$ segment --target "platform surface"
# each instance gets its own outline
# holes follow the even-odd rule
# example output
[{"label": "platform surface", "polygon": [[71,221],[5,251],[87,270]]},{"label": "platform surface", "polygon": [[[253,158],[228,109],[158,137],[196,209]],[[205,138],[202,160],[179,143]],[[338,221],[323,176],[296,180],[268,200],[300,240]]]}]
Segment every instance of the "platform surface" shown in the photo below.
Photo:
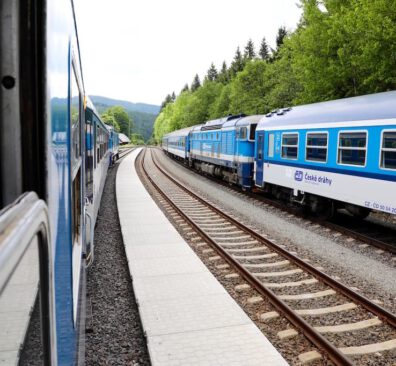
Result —
[{"label": "platform surface", "polygon": [[117,203],[122,234],[135,294],[138,304],[143,327],[147,337],[149,354],[153,366],[172,365],[184,365],[188,366],[203,365],[251,366],[256,365],[283,366],[288,364],[210,272],[167,219],[147,192],[136,174],[134,163],[140,149],[137,149],[123,159],[118,169],[116,184]]}]

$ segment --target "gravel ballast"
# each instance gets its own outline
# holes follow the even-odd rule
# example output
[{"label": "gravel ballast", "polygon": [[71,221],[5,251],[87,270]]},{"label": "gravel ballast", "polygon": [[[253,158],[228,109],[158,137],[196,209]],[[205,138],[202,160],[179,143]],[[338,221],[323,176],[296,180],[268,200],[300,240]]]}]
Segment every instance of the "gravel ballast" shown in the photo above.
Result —
[{"label": "gravel ballast", "polygon": [[102,198],[95,231],[95,260],[88,272],[87,285],[87,290],[92,306],[92,329],[86,336],[86,365],[120,365],[141,366],[150,365],[146,342],[142,328],[127,263],[119,222],[115,194],[115,182],[118,163],[109,170]]}]

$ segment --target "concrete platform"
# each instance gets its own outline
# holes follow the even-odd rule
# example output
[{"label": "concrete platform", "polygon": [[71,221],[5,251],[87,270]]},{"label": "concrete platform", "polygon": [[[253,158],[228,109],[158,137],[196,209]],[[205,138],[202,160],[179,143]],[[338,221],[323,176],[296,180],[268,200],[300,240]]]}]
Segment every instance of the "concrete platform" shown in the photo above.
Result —
[{"label": "concrete platform", "polygon": [[134,168],[134,163],[140,149],[137,149],[124,159],[118,169],[116,184],[117,202],[122,233],[135,293],[144,330],[147,337],[149,354],[153,366],[166,365],[228,365],[242,365],[247,366],[260,365],[283,366],[288,364],[267,339],[209,271],[159,209],[141,183]]}]

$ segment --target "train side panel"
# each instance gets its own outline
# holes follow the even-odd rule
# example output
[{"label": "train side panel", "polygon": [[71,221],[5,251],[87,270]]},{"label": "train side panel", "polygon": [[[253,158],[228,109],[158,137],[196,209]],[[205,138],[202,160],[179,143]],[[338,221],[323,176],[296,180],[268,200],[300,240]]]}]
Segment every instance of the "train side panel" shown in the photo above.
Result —
[{"label": "train side panel", "polygon": [[77,37],[72,6],[70,1],[61,0],[47,3],[47,39],[46,52],[47,75],[47,106],[49,110],[49,118],[47,128],[48,183],[47,202],[50,212],[54,251],[54,262],[58,365],[72,365],[77,361],[81,321],[86,316],[80,312],[80,301],[84,302],[81,286],[85,273],[82,259],[84,240],[83,198],[85,193],[84,186],[84,151],[85,147],[84,130],[84,90]]},{"label": "train side panel", "polygon": [[[264,176],[258,176],[257,185],[270,184],[285,187],[292,190],[295,198],[307,193],[331,199],[340,202],[345,206],[356,205],[364,208],[377,210],[396,215],[396,195],[388,194],[394,190],[396,179],[396,151],[385,147],[384,138],[387,142],[387,146],[396,146],[396,121],[388,121],[386,125],[380,125],[384,122],[346,123],[342,127],[332,128],[323,127],[314,129],[272,130],[265,131],[264,136],[265,145],[263,162],[258,163]],[[285,136],[296,136],[299,140],[295,146],[286,146]],[[314,136],[322,137],[324,143],[312,148],[311,141]],[[297,153],[287,157],[286,149],[296,149]]]}]

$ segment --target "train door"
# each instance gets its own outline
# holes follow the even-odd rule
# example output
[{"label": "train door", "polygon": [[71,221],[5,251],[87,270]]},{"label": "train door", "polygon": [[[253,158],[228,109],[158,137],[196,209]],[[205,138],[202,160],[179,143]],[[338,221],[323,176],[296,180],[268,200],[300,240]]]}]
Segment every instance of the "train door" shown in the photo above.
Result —
[{"label": "train door", "polygon": [[255,183],[258,186],[263,186],[264,182],[264,138],[265,136],[264,131],[259,131],[257,134],[257,138],[256,151],[255,158],[256,156],[255,165],[255,171],[254,175]]},{"label": "train door", "polygon": [[217,158],[220,158],[221,140],[219,139],[221,138],[221,134],[220,136],[218,132],[216,133],[217,149]]},{"label": "train door", "polygon": [[240,135],[240,129],[238,126],[235,131],[235,144],[234,157],[236,157],[236,162],[240,161],[239,160],[239,147],[240,141],[239,143]]}]

